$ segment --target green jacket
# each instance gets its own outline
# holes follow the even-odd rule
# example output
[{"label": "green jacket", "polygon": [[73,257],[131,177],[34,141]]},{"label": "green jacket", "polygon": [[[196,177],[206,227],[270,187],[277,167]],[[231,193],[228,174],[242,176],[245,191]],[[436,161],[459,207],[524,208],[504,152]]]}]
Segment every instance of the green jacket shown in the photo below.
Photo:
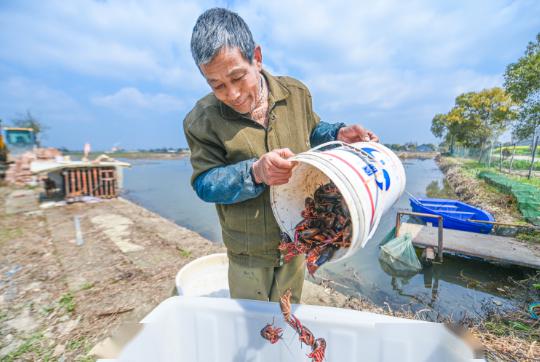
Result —
[{"label": "green jacket", "polygon": [[[275,77],[263,70],[269,89],[269,123],[266,129],[251,119],[236,112],[218,100],[212,93],[199,100],[184,121],[184,130],[191,152],[191,161],[193,169],[192,182],[200,175],[206,171],[216,167],[228,165],[258,157],[274,149],[289,148],[294,154],[306,151],[310,148],[310,135],[320,120],[313,110],[311,96],[306,86],[300,82],[290,77]],[[280,253],[277,248],[280,240],[280,231],[271,209],[269,190],[268,186],[263,193],[255,198],[229,205],[216,204],[222,230],[223,240],[228,250],[229,258],[235,262],[250,267],[259,267],[278,266],[280,262]]]}]

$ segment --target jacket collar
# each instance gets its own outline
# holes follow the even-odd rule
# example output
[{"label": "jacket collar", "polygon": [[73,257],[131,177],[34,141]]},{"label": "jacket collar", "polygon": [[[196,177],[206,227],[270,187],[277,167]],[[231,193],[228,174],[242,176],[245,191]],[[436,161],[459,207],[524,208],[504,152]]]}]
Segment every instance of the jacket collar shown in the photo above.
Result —
[{"label": "jacket collar", "polygon": [[[290,94],[286,87],[281,83],[279,79],[263,69],[261,72],[265,78],[267,82],[269,89],[269,96],[268,105],[270,111],[276,103],[280,101],[285,100]],[[225,118],[232,119],[238,119],[239,117],[248,118],[247,116],[239,113],[234,110],[222,102],[218,100],[221,115]]]}]

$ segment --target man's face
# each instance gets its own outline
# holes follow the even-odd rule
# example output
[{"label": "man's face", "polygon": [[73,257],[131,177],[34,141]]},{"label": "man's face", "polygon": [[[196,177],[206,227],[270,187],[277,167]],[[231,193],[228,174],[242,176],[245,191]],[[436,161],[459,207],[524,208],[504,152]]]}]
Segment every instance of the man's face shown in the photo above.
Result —
[{"label": "man's face", "polygon": [[255,107],[259,96],[260,72],[262,68],[262,61],[261,48],[257,46],[254,52],[254,61],[251,63],[244,58],[238,48],[224,48],[207,64],[200,66],[202,72],[216,97],[221,101],[239,113],[245,114],[251,112]]}]

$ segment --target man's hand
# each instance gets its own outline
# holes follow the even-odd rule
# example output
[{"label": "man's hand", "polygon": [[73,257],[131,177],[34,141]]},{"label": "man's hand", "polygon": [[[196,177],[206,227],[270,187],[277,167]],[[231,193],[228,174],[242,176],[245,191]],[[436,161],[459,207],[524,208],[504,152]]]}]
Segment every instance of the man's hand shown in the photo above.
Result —
[{"label": "man's hand", "polygon": [[344,127],[338,130],[337,140],[348,143],[364,142],[368,142],[370,141],[375,142],[379,142],[379,139],[377,135],[359,125],[353,125],[351,126]]},{"label": "man's hand", "polygon": [[294,163],[285,159],[294,156],[294,153],[287,148],[283,149],[276,149],[261,156],[252,166],[252,172],[256,183],[264,183],[268,185],[277,185],[286,184],[291,176]]}]

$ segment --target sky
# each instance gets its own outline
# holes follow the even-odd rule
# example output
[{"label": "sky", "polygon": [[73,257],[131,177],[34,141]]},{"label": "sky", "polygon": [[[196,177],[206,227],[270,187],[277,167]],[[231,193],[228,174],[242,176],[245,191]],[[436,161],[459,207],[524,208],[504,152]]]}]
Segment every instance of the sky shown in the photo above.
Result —
[{"label": "sky", "polygon": [[437,142],[429,130],[434,114],[448,112],[459,94],[502,85],[505,68],[524,54],[526,46],[540,31],[540,0],[462,0],[300,1],[296,0],[214,1],[128,1],[29,1],[1,0],[0,8],[0,117],[5,124],[29,112],[49,127],[42,142],[48,146],[80,149],[88,141],[96,151],[117,147],[131,149],[165,147],[187,147],[181,123],[198,99],[211,91],[192,60],[190,50],[191,32],[198,16],[205,10],[216,6],[229,8],[244,18],[263,52],[263,66],[274,75],[287,75],[297,78],[311,89],[314,109],[324,121],[363,125],[378,134],[384,143]]}]

